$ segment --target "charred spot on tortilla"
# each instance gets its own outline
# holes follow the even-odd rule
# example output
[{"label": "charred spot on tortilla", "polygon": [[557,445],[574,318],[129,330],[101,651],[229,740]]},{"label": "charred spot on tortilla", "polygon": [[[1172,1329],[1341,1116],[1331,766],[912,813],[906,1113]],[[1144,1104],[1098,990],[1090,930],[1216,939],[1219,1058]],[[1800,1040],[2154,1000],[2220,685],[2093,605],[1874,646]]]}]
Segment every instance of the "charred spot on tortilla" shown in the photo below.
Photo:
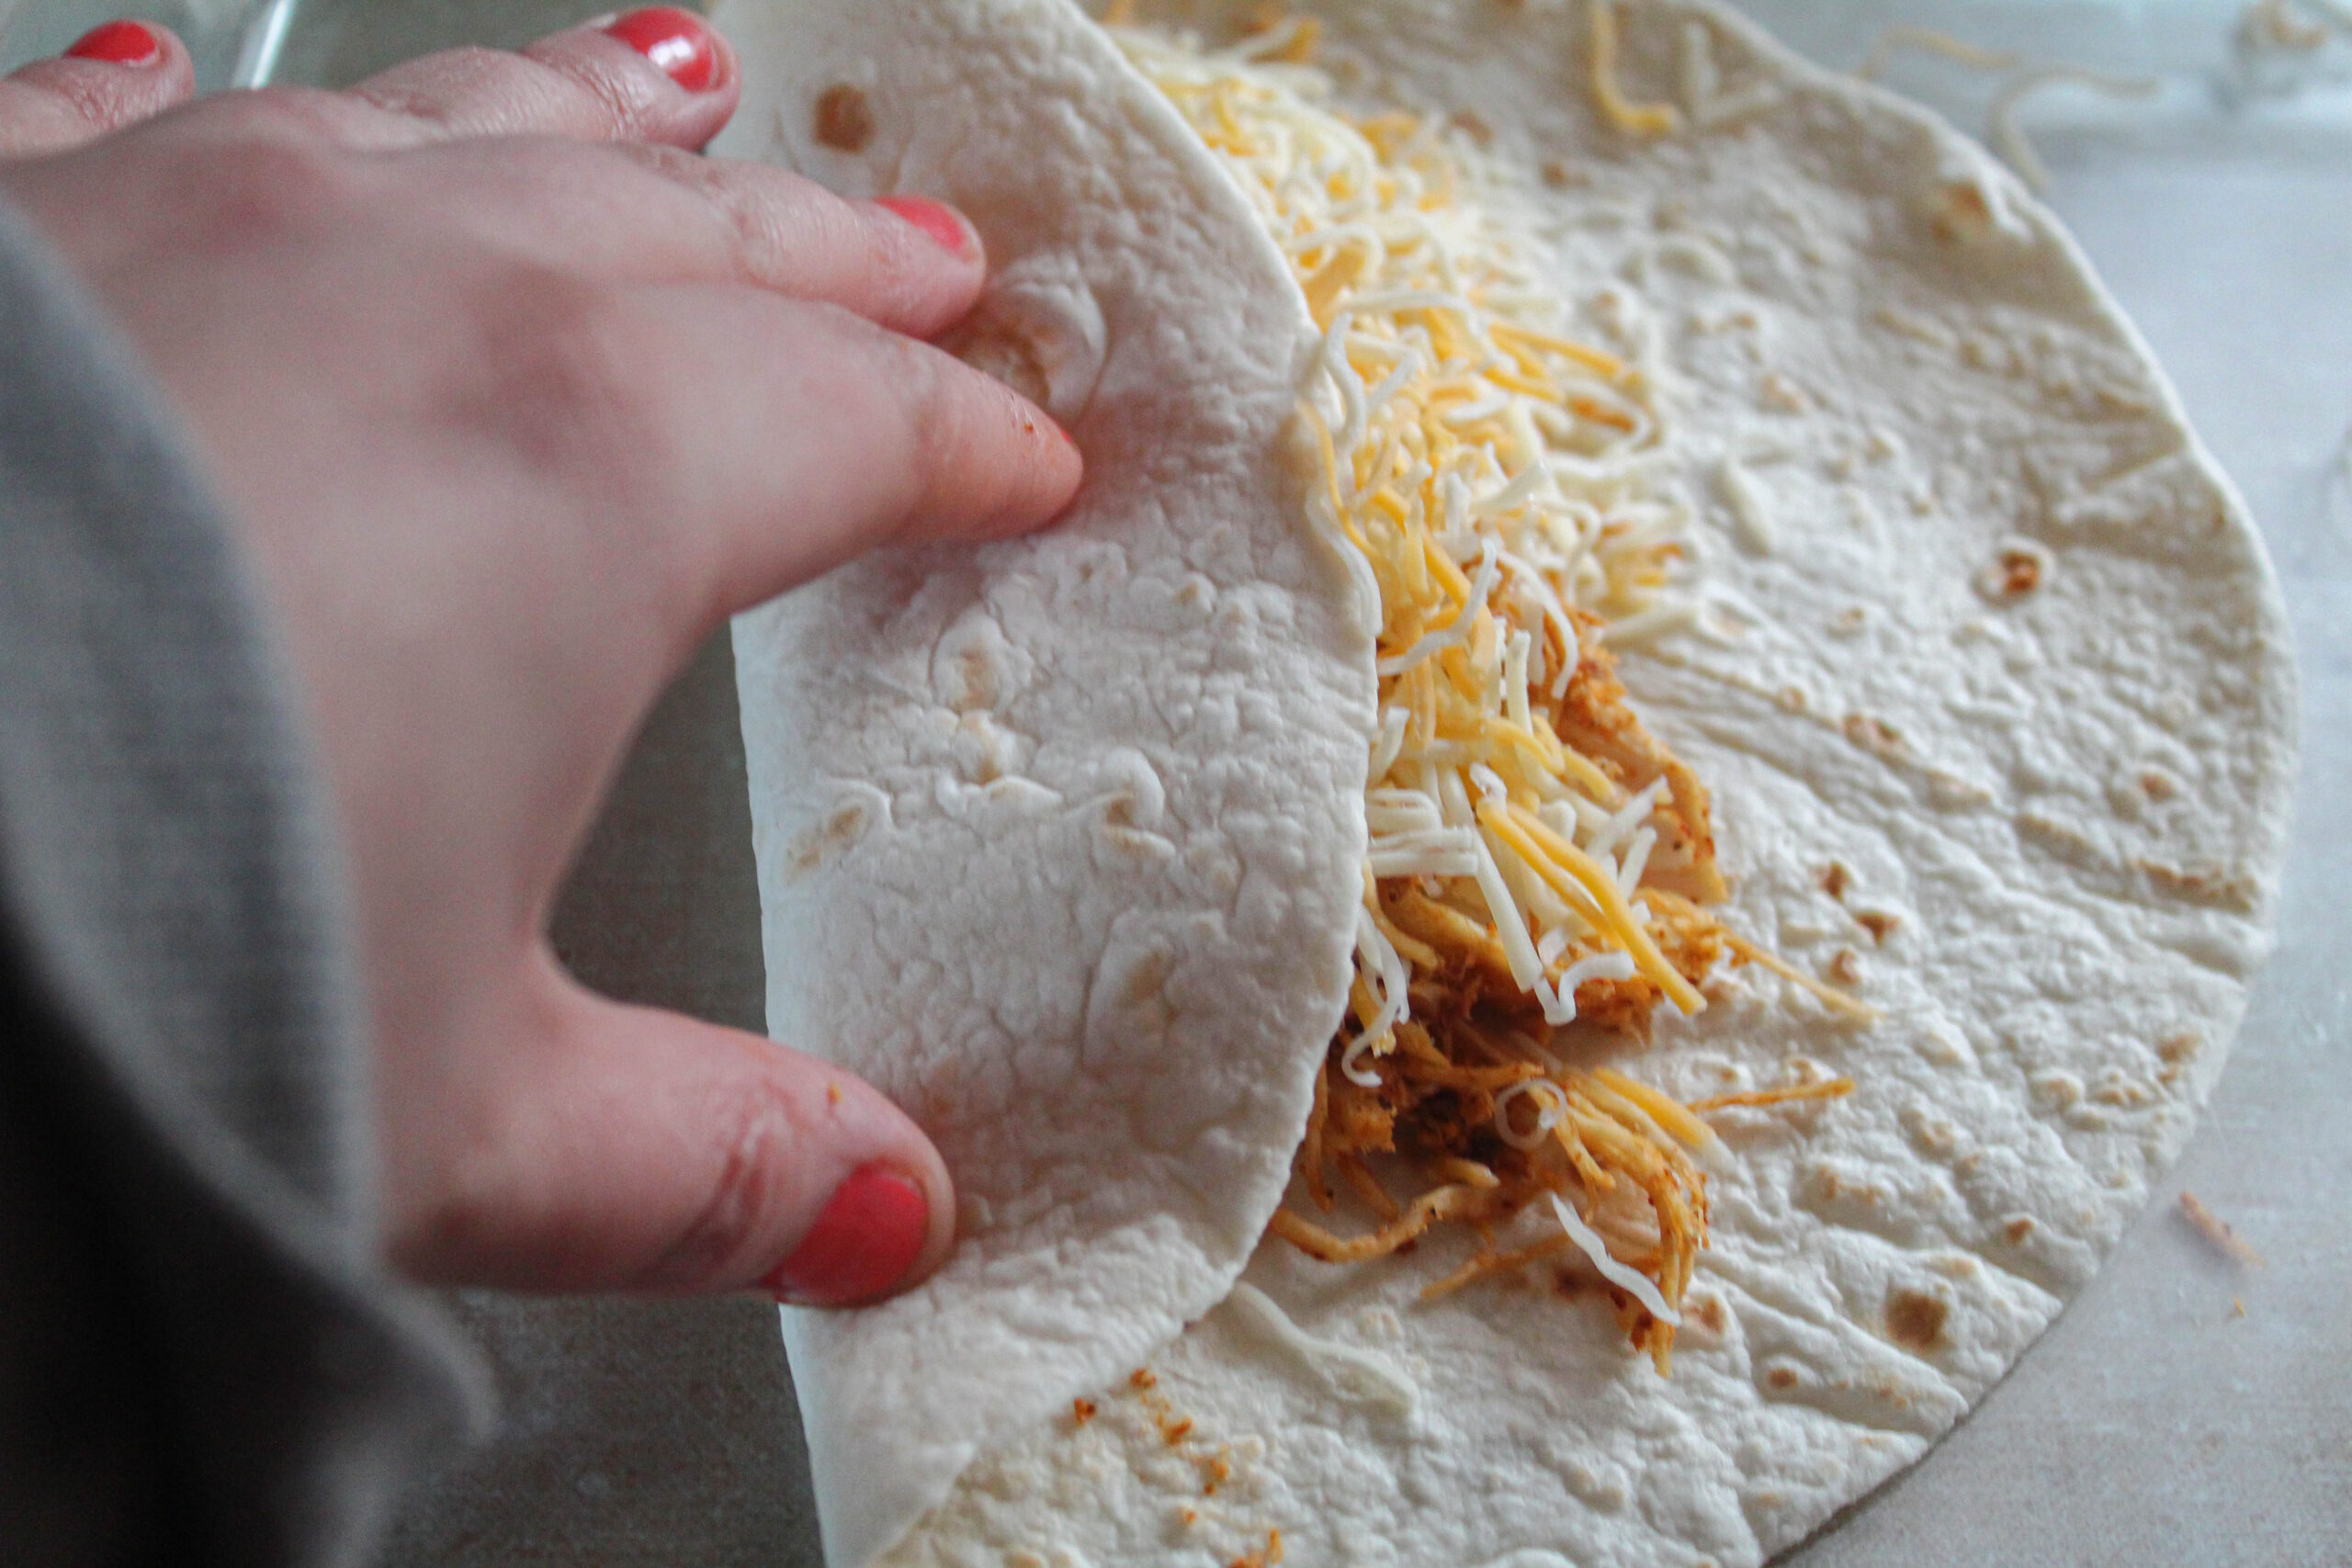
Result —
[{"label": "charred spot on tortilla", "polygon": [[2016,540],[2004,544],[1982,577],[1980,586],[1987,598],[1999,602],[2015,602],[2032,594],[2046,582],[2052,564],[2049,550],[2030,541]]},{"label": "charred spot on tortilla", "polygon": [[813,137],[818,145],[853,155],[863,152],[872,143],[877,125],[867,92],[852,83],[837,83],[826,88],[816,99],[813,110]]},{"label": "charred spot on tortilla", "polygon": [[804,877],[839,859],[863,838],[869,825],[869,807],[865,803],[854,801],[842,806],[796,834],[785,849],[783,859],[788,876]]},{"label": "charred spot on tortilla", "polygon": [[1940,1298],[1913,1291],[1899,1289],[1890,1292],[1883,1311],[1889,1338],[1913,1352],[1924,1353],[1935,1348],[1940,1341],[1951,1307]]}]

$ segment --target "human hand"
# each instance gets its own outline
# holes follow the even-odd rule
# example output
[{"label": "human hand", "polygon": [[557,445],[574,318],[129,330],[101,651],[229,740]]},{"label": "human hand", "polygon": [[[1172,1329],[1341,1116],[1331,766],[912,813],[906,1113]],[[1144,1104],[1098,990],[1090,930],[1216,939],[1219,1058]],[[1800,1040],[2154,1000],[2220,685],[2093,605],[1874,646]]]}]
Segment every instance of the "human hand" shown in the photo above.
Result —
[{"label": "human hand", "polygon": [[1077,453],[1041,412],[922,343],[962,315],[983,280],[978,240],[944,208],[846,203],[781,170],[694,156],[735,106],[733,56],[695,17],[658,10],[557,35],[518,54],[464,51],[414,62],[343,94],[268,89],[163,109],[189,91],[186,52],[159,28],[146,62],[54,61],[0,84],[0,147],[43,152],[0,164],[0,192],[40,225],[132,340],[174,400],[239,522],[309,713],[347,852],[373,1026],[390,1257],[417,1279],[528,1288],[769,1289],[821,1303],[870,1298],[928,1273],[951,1244],[953,1193],[934,1150],[905,1115],[839,1069],[763,1039],[594,997],[562,973],[543,935],[554,889],[638,721],[690,651],[728,616],[883,541],[983,540],[1039,525],[1068,500],[1080,473]]}]

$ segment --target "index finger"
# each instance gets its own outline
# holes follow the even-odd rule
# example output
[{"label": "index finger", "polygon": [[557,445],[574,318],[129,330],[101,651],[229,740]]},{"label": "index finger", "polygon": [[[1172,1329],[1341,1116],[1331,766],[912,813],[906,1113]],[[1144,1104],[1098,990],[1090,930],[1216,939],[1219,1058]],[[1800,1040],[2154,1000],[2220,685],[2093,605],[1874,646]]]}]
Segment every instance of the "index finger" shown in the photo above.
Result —
[{"label": "index finger", "polygon": [[348,88],[347,96],[395,116],[380,128],[392,144],[501,135],[541,135],[597,141],[640,141],[698,149],[723,127],[738,102],[741,77],[731,48],[701,17],[683,9],[658,6],[560,32],[514,51],[471,48],[443,51],[399,65]]},{"label": "index finger", "polygon": [[[618,440],[602,443],[632,455],[612,483],[630,486],[637,514],[657,520],[662,543],[649,555],[641,540],[621,539],[631,558],[614,570],[645,578],[648,560],[665,563],[649,582],[670,596],[660,613],[673,655],[682,656],[721,621],[879,545],[987,541],[1039,527],[1060,511],[1080,485],[1083,464],[1073,440],[1043,412],[1011,389],[937,349],[884,330],[839,308],[739,288],[675,285],[629,290],[570,345],[576,358],[627,367]],[[510,411],[514,420],[573,422],[565,409],[534,398]]]}]

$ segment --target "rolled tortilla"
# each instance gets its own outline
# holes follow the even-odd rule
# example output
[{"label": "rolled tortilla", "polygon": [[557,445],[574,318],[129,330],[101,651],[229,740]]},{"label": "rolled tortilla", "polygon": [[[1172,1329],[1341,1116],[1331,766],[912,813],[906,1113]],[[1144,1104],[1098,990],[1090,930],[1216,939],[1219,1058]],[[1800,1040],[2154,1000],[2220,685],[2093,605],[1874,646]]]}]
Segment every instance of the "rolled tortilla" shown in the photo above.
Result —
[{"label": "rolled tortilla", "polygon": [[[1645,358],[1665,427],[1665,477],[1700,513],[1707,574],[1736,624],[1626,657],[1620,667],[1649,722],[1713,786],[1732,925],[1796,964],[1861,990],[1883,1021],[1856,1029],[1751,966],[1719,974],[1700,1018],[1658,1018],[1652,1049],[1627,1068],[1687,1100],[1839,1072],[1855,1094],[1813,1111],[1727,1110],[1715,1119],[1732,1156],[1713,1182],[1713,1243],[1685,1301],[1671,1379],[1633,1356],[1576,1273],[1420,1299],[1475,1244],[1436,1233],[1412,1257],[1347,1271],[1267,1243],[1250,1264],[1247,1293],[1123,1368],[1002,1424],[890,1561],[1190,1563],[1243,1559],[1444,1565],[1761,1562],[1928,1450],[2086,1283],[2184,1141],[2219,1069],[2267,942],[2293,761],[2291,660],[2275,583],[2241,504],[2188,429],[2159,369],[2054,220],[1979,150],[1912,106],[1805,65],[1714,6],[1645,3],[1608,9],[1603,59],[1587,5],[1342,4],[1312,5],[1345,104],[1460,117],[1550,250],[1559,291]],[[1004,7],[1050,54],[1070,42],[1066,16]],[[1191,335],[1226,332],[1217,310],[1170,303]],[[1232,6],[1189,9],[1215,43]],[[918,1452],[917,1427],[865,1452]],[[1012,139],[993,150],[1008,166],[1039,156]],[[1106,73],[1103,103],[1136,101]]]},{"label": "rolled tortilla", "polygon": [[957,347],[1036,394],[1086,450],[1085,491],[1050,534],[974,550],[885,551],[738,621],[735,638],[762,893],[771,1032],[861,1072],[917,1115],[942,1148],[963,1201],[961,1246],[943,1273],[909,1297],[859,1314],[786,1312],[785,1323],[831,1560],[864,1563],[902,1535],[989,1439],[1039,1425],[1079,1393],[1121,1375],[1226,1294],[1281,1196],[1318,1059],[1348,987],[1363,845],[1373,645],[1344,567],[1303,522],[1299,473],[1282,459],[1311,327],[1273,247],[1182,123],[1078,13],[1061,4],[738,6],[718,17],[745,61],[745,104],[720,151],[782,160],[852,194],[912,189],[957,202],[985,237],[994,281]]}]

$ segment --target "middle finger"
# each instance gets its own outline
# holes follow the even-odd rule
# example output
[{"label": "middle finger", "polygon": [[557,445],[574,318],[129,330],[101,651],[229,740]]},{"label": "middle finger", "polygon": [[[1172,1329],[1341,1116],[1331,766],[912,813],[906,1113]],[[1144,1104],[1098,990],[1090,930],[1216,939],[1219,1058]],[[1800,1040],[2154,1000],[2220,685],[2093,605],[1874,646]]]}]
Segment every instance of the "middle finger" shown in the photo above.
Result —
[{"label": "middle finger", "polygon": [[786,169],[643,145],[595,146],[550,139],[502,138],[435,144],[394,155],[392,166],[434,193],[437,210],[460,214],[478,238],[538,265],[577,276],[633,283],[742,283],[797,299],[835,304],[892,330],[918,337],[936,336],[968,310],[983,280],[985,260],[978,236],[954,210],[916,197],[851,202]]}]

